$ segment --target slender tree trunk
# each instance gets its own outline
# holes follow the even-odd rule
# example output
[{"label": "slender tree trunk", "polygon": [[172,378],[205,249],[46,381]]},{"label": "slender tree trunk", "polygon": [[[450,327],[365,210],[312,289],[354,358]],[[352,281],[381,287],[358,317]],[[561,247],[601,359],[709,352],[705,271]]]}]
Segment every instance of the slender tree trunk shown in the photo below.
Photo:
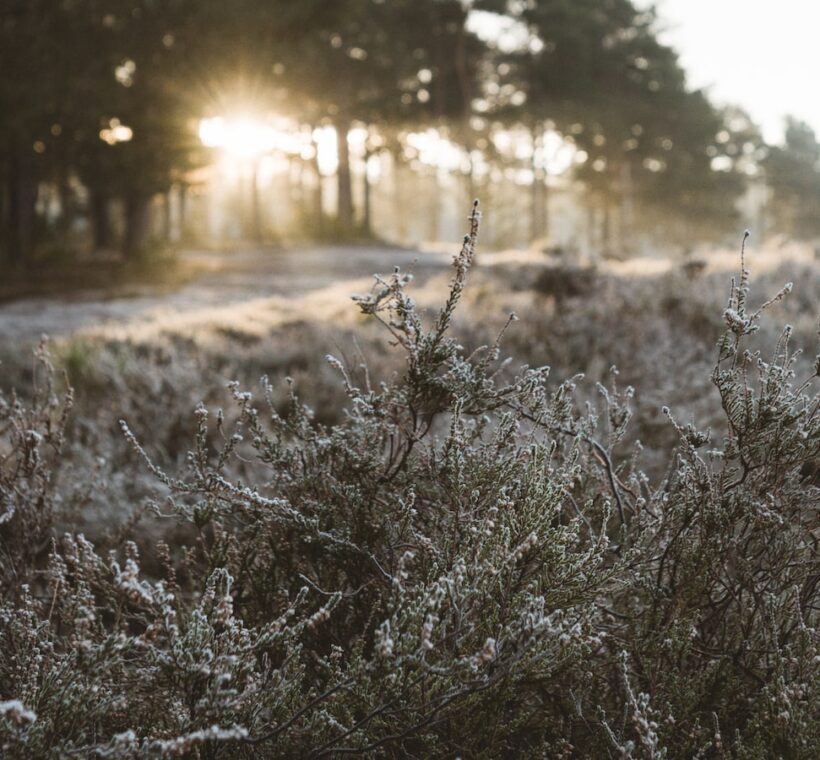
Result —
[{"label": "slender tree trunk", "polygon": [[434,185],[437,170],[435,166],[422,169],[416,173],[416,196],[421,199],[420,208],[415,214],[419,219],[424,220],[425,224],[420,228],[419,233],[423,241],[435,241],[437,237],[436,222],[439,200]]},{"label": "slender tree trunk", "polygon": [[310,174],[306,169],[306,163],[303,159],[299,158],[298,171],[298,190],[297,197],[298,219],[303,221],[308,219],[311,213],[309,206],[309,189],[307,179]]},{"label": "slender tree trunk", "polygon": [[337,209],[337,216],[340,226],[346,230],[352,229],[354,225],[354,219],[348,135],[349,128],[347,122],[343,123],[336,126],[337,138],[338,162],[337,176],[338,184]]},{"label": "slender tree trunk", "polygon": [[313,162],[316,184],[314,191],[314,217],[315,231],[319,236],[324,232],[324,200],[323,177],[321,171],[319,160],[319,147],[318,142],[314,140],[313,145],[314,149]]},{"label": "slender tree trunk", "polygon": [[533,242],[542,239],[542,223],[541,210],[543,203],[542,197],[543,193],[543,183],[535,173],[531,187],[530,212],[530,238]]},{"label": "slender tree trunk", "polygon": [[457,76],[458,87],[461,97],[464,117],[468,118],[471,111],[471,84],[468,69],[465,26],[463,23],[459,25],[455,50],[455,68]]},{"label": "slender tree trunk", "polygon": [[75,217],[76,209],[74,195],[70,186],[68,176],[68,169],[64,160],[61,159],[59,164],[56,183],[57,194],[59,201],[60,212],[57,222],[57,229],[62,236],[67,236],[70,231],[72,223]]},{"label": "slender tree trunk", "polygon": [[549,239],[551,232],[551,217],[549,207],[550,194],[549,181],[549,174],[545,171],[541,187],[541,203],[542,215],[541,226],[542,234],[545,239]]},{"label": "slender tree trunk", "polygon": [[173,236],[173,224],[172,201],[173,186],[163,194],[163,228],[162,232],[164,241],[167,244],[172,242]]},{"label": "slender tree trunk", "polygon": [[619,211],[619,245],[622,255],[627,254],[632,245],[633,239],[634,193],[631,162],[627,159],[620,168],[620,181],[621,201]]},{"label": "slender tree trunk", "polygon": [[469,123],[469,116],[471,112],[472,88],[468,68],[465,25],[461,24],[458,31],[455,49],[455,67],[459,91],[461,96],[463,109],[462,116],[464,120],[462,126],[463,142],[468,154],[468,172],[466,177],[467,183],[468,204],[472,204],[475,199],[475,179],[472,153],[473,145],[473,133]]},{"label": "slender tree trunk", "polygon": [[36,199],[36,187],[31,156],[13,140],[9,154],[7,225],[6,239],[7,245],[7,259],[12,266],[21,266],[29,259],[33,251],[34,239],[34,207]]},{"label": "slender tree trunk", "polygon": [[471,145],[472,139],[468,138],[469,141],[466,147],[468,151],[467,171],[465,175],[467,198],[467,205],[469,208],[476,198],[475,178],[474,165]]},{"label": "slender tree trunk", "polygon": [[594,203],[588,201],[587,206],[587,237],[587,241],[588,255],[593,262],[599,258],[600,251],[600,247],[598,243],[596,232],[596,212]]},{"label": "slender tree trunk", "polygon": [[548,158],[544,141],[545,129],[544,123],[540,122],[536,125],[539,159],[537,167],[533,167],[536,179],[537,193],[536,203],[538,223],[538,237],[549,240],[551,229],[551,218],[549,206],[550,196],[548,164]]},{"label": "slender tree trunk", "polygon": [[127,258],[133,258],[143,252],[148,242],[150,234],[151,210],[151,196],[141,193],[128,193],[125,204],[125,233],[123,245],[123,251]]},{"label": "slender tree trunk", "polygon": [[532,145],[531,168],[533,176],[531,191],[531,224],[530,235],[532,242],[541,239],[544,235],[544,202],[545,188],[543,162],[543,126],[537,123],[531,132]]},{"label": "slender tree trunk", "polygon": [[403,183],[401,174],[405,171],[397,150],[391,153],[391,175],[392,185],[393,219],[395,234],[397,239],[403,244],[407,242],[408,231],[407,224],[407,218],[408,214],[405,205],[405,199],[402,191]]},{"label": "slender tree trunk", "polygon": [[368,167],[370,158],[373,154],[367,148],[365,149],[363,179],[363,212],[362,225],[365,236],[372,237],[372,232],[371,185],[368,174]]},{"label": "slender tree trunk", "polygon": [[251,167],[250,178],[251,208],[251,231],[252,239],[258,244],[263,243],[263,227],[261,205],[259,194],[258,179],[259,160],[254,160]]},{"label": "slender tree trunk", "polygon": [[[758,232],[756,239],[761,242],[767,237],[769,229],[769,205],[766,195],[764,199],[760,201],[757,207],[757,216]],[[768,187],[763,191],[768,194]],[[814,251],[818,251],[816,247]]]},{"label": "slender tree trunk", "polygon": [[179,217],[178,216],[179,233],[179,240],[184,241],[188,239],[187,219],[188,203],[188,192],[189,188],[187,184],[183,182],[178,185]]},{"label": "slender tree trunk", "polygon": [[93,236],[93,244],[95,250],[101,250],[110,248],[112,243],[110,208],[109,199],[106,192],[98,188],[92,188],[90,196],[90,207]]},{"label": "slender tree trunk", "polygon": [[291,219],[295,218],[304,219],[304,197],[303,176],[304,172],[302,159],[298,156],[293,156],[288,159],[287,184],[287,189],[288,207],[287,218]]},{"label": "slender tree trunk", "polygon": [[612,254],[610,242],[611,234],[611,218],[610,205],[608,201],[604,201],[602,217],[601,235],[602,247],[602,255],[606,258],[610,257]]}]

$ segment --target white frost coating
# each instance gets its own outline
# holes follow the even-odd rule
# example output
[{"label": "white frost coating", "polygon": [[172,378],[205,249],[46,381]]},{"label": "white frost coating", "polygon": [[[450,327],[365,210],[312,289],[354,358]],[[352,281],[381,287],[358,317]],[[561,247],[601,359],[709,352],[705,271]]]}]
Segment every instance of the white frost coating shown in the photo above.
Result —
[{"label": "white frost coating", "polygon": [[17,724],[28,723],[32,723],[36,721],[37,717],[35,713],[27,708],[18,700],[10,700],[8,701],[0,702],[0,716]]},{"label": "white frost coating", "polygon": [[148,749],[159,752],[165,755],[179,755],[189,752],[196,746],[203,744],[208,741],[234,741],[247,738],[248,732],[244,727],[236,726],[226,729],[214,725],[209,728],[195,731],[169,740],[157,740],[150,743]]}]

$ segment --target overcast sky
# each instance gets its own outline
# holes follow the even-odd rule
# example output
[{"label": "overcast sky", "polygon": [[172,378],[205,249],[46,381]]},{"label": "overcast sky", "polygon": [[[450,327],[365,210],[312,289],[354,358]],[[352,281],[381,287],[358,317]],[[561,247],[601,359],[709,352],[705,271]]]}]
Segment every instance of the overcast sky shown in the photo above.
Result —
[{"label": "overcast sky", "polygon": [[735,103],[744,107],[763,128],[767,139],[778,142],[782,135],[783,116],[791,114],[808,121],[820,134],[820,5],[820,0],[657,0],[653,3],[647,0],[643,6],[655,4],[659,12],[663,41],[677,49],[692,86],[707,88],[718,103]]}]

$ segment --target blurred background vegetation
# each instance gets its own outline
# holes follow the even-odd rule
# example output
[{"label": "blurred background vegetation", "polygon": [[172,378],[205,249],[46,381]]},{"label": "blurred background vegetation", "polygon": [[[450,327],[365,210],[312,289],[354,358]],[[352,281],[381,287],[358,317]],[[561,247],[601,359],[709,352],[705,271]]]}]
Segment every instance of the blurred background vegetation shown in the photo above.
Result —
[{"label": "blurred background vegetation", "polygon": [[703,91],[690,89],[675,51],[660,41],[656,11],[626,0],[298,0],[0,0],[0,263],[7,274],[92,261],[96,272],[174,244],[199,245],[378,238],[405,245],[458,238],[468,200],[478,195],[492,212],[485,221],[484,240],[494,248],[529,247],[621,258],[657,250],[683,252],[702,242],[723,242],[745,226],[757,233],[812,241],[820,230],[820,147],[811,126],[790,118],[782,145],[768,145],[754,121],[741,108],[716,106]]}]

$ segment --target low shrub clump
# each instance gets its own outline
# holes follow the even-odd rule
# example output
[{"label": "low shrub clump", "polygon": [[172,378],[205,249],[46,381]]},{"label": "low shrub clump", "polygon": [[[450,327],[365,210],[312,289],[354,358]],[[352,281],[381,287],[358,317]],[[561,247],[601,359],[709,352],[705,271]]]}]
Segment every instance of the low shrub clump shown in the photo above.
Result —
[{"label": "low shrub clump", "polygon": [[820,748],[820,563],[817,555],[820,437],[816,376],[798,379],[787,327],[768,356],[746,347],[766,307],[787,294],[788,286],[756,311],[749,305],[746,263],[731,291],[711,380],[724,415],[719,429],[702,431],[664,410],[676,440],[663,476],[652,479],[641,470],[641,447],[629,436],[631,388],[600,385],[597,403],[577,404],[578,376],[553,384],[546,366],[512,368],[501,356],[501,338],[469,354],[450,332],[474,254],[480,218],[474,209],[446,304],[429,324],[406,291],[410,278],[397,270],[356,300],[362,312],[382,325],[403,362],[397,375],[377,383],[368,369],[330,358],[348,400],[337,422],[322,423],[292,391],[287,404],[263,381],[261,404],[233,383],[231,414],[195,409],[196,438],[182,473],[156,464],[124,422],[124,433],[157,481],[157,496],[149,507],[168,539],[140,551],[138,529],[128,523],[103,546],[61,529],[65,513],[82,509],[82,495],[63,486],[60,451],[71,401],[49,384],[30,402],[0,396],[0,747],[5,757],[325,757],[355,754],[379,757],[816,757]]}]

